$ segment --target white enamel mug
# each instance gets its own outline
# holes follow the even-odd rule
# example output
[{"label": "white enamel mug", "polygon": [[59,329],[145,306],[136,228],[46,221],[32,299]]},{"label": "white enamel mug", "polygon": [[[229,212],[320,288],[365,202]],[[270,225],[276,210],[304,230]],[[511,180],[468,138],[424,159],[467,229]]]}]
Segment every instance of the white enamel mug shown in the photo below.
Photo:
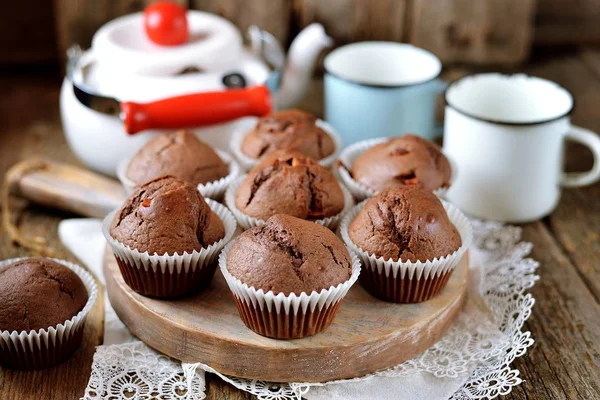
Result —
[{"label": "white enamel mug", "polygon": [[[497,73],[488,73],[468,76],[452,83],[445,92],[444,151],[456,162],[459,173],[446,195],[449,200],[465,212],[475,217],[506,222],[524,222],[538,219],[552,212],[559,200],[562,187],[574,187],[592,184],[600,179],[600,139],[594,132],[570,125],[570,114],[574,105],[573,96],[565,88],[545,79],[523,75],[505,75]],[[594,166],[590,171],[583,173],[564,173],[563,168],[563,157],[565,140],[577,141],[590,148],[594,156]]]}]

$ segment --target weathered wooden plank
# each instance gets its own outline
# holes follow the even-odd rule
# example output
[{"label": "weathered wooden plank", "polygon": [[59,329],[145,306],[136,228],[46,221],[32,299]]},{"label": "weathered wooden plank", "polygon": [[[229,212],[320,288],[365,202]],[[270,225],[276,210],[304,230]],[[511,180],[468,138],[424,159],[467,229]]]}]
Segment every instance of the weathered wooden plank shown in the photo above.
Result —
[{"label": "weathered wooden plank", "polygon": [[0,77],[0,85],[3,89],[3,96],[0,96],[0,123],[3,127],[0,136],[0,171],[3,175],[11,165],[25,158],[47,154],[60,161],[77,164],[77,160],[68,148],[61,129],[58,102],[60,81],[53,72],[43,75],[30,76],[25,74]]},{"label": "weathered wooden plank", "polygon": [[435,0],[414,0],[411,4],[408,40],[418,46],[423,47],[433,52],[445,62],[466,62],[478,64],[490,64],[495,63],[512,64],[522,61],[527,57],[532,37],[532,22],[535,4],[535,0],[482,0],[474,2],[467,0],[439,1]]},{"label": "weathered wooden plank", "polygon": [[[520,370],[524,383],[513,391],[507,398],[532,399],[600,398],[598,368],[600,361],[600,348],[593,339],[600,334],[598,322],[598,303],[593,291],[598,290],[589,281],[597,282],[597,271],[585,270],[596,265],[588,257],[597,255],[597,242],[582,239],[598,232],[597,215],[598,184],[590,188],[564,191],[562,201],[557,210],[549,219],[553,228],[557,217],[565,224],[571,225],[582,237],[570,236],[574,243],[571,252],[565,254],[565,244],[552,236],[557,233],[560,240],[565,231],[564,225],[560,227],[561,233],[548,230],[542,221],[524,226],[524,239],[534,243],[533,258],[541,262],[538,272],[542,278],[533,289],[533,294],[537,301],[532,316],[524,328],[531,331],[536,343],[525,357],[518,359],[512,366]],[[572,56],[541,60],[525,67],[526,72],[554,80],[564,85],[573,92],[577,100],[574,121],[588,127],[600,126],[600,120],[594,110],[597,103],[598,80],[589,74],[579,60]],[[567,170],[585,170],[591,165],[591,156],[580,146],[569,146],[567,153]],[[465,72],[452,69],[446,71],[445,76],[460,77]],[[578,200],[578,212],[574,216],[573,205],[574,199]]]},{"label": "weathered wooden plank", "polygon": [[[596,298],[600,299],[600,233],[600,183],[588,187],[564,189],[560,203],[549,219],[549,226]],[[527,72],[554,80],[572,92],[576,100],[576,104],[572,119],[575,124],[600,132],[600,114],[596,111],[600,100],[600,63],[598,63],[598,53],[588,51],[585,60],[590,64],[591,68],[578,57],[574,55],[558,58],[528,67]],[[592,165],[592,157],[590,152],[580,145],[569,145],[566,154],[566,169],[572,171],[581,171],[590,169]]]},{"label": "weathered wooden plank", "polygon": [[580,57],[583,62],[596,76],[600,78],[600,49],[597,47],[585,47],[579,53]]},{"label": "weathered wooden plank", "polygon": [[232,22],[245,33],[250,25],[257,25],[271,33],[285,45],[288,39],[291,11],[291,1],[285,0],[257,0],[253,1],[235,0],[190,0],[190,8],[206,11],[220,15]]},{"label": "weathered wooden plank", "polygon": [[[600,225],[600,215],[598,199],[600,195],[600,184],[587,188],[565,190],[559,207],[546,221],[551,229],[542,221],[524,226],[524,239],[534,243],[533,257],[542,264],[538,272],[542,278],[533,289],[536,304],[531,318],[524,328],[531,331],[536,343],[525,356],[514,363],[514,367],[520,370],[524,383],[515,389],[508,398],[529,399],[600,398],[600,378],[598,371],[600,360],[600,349],[595,340],[600,334],[598,298],[599,255],[597,235]],[[573,92],[577,104],[573,117],[574,122],[593,129],[600,129],[600,117],[595,110],[598,103],[599,83],[577,56],[569,55],[534,62],[523,68],[526,72],[553,80],[563,85]],[[567,170],[587,170],[591,165],[591,154],[578,145],[571,145],[567,151]],[[599,55],[588,52],[586,57],[597,60]]]},{"label": "weathered wooden plank", "polygon": [[600,3],[596,0],[537,0],[537,6],[535,22],[535,27],[534,44],[542,46],[596,44],[600,44],[600,26],[598,22],[600,18]]},{"label": "weathered wooden plank", "polygon": [[[26,157],[45,154],[66,161],[76,163],[67,147],[61,131],[58,115],[58,95],[59,83],[55,78],[22,76],[21,77],[0,77],[0,87],[6,88],[6,94],[0,98],[0,119],[3,129],[0,139],[0,177],[14,163]],[[75,356],[59,366],[42,371],[28,372],[1,370],[0,399],[35,400],[41,399],[56,400],[80,398],[89,378],[93,354],[96,346],[102,343],[104,314],[103,299],[103,292],[99,292],[99,296],[87,319],[82,346]],[[74,262],[79,262],[60,245],[57,233],[57,226],[60,220],[70,216],[33,206],[26,209],[16,221],[25,236],[43,236],[57,256]],[[11,243],[4,231],[0,227],[0,259],[33,255],[29,251]]]},{"label": "weathered wooden plank", "polygon": [[[514,391],[511,397],[520,399],[579,398],[598,398],[598,346],[594,343],[600,335],[598,328],[598,307],[569,260],[556,245],[549,233],[537,224],[525,226],[525,239],[535,243],[533,257],[542,262],[539,272],[542,277],[532,292],[538,301],[528,326],[537,342],[526,356],[515,363],[526,383]],[[74,162],[73,156],[67,151],[60,131],[56,100],[58,81],[46,78],[0,78],[0,85],[8,93],[0,99],[0,125],[4,128],[0,138],[0,171],[4,171],[12,162],[32,154],[50,154],[65,161]],[[559,61],[545,60],[527,68],[531,72],[557,80],[573,90],[581,85],[567,81],[572,73],[587,76],[584,68],[573,58],[566,57]],[[58,246],[54,225],[62,215],[31,207],[21,220],[21,226],[28,234],[48,232],[51,245]],[[56,382],[67,380],[74,390],[59,398],[74,398],[80,396],[88,378],[87,372],[77,366],[78,375],[52,375],[53,381],[20,380],[18,384],[27,387],[34,384],[57,391]],[[590,92],[577,89],[578,104],[574,118],[576,122],[589,127],[597,127],[594,103],[595,84],[591,81],[580,86],[591,84]],[[224,399],[244,399],[249,397],[231,388],[222,390],[225,394],[221,394],[220,378],[209,376],[209,398]],[[301,108],[320,113],[321,87],[317,84],[311,88],[313,95],[308,96]],[[0,256],[5,257],[27,253],[6,243],[6,237],[0,237]],[[598,197],[591,197],[585,189],[580,202],[587,213]],[[576,220],[582,231],[592,229],[586,220],[590,217],[584,214]],[[577,243],[578,250],[585,252],[594,244],[583,241]],[[570,161],[570,168],[585,167],[578,160]],[[570,190],[564,192],[563,203],[568,201]],[[588,153],[578,153],[578,157],[590,159]],[[0,398],[11,392],[0,389]],[[570,218],[568,206],[565,210],[565,218]],[[43,222],[45,217],[53,220],[51,224]],[[17,384],[9,380],[10,387],[15,388]],[[230,393],[240,393],[236,398]],[[550,219],[555,227],[553,215]]]},{"label": "weathered wooden plank", "polygon": [[596,339],[600,336],[600,307],[580,277],[575,267],[561,250],[559,245],[541,221],[523,226],[523,239],[532,242],[534,246],[531,257],[541,262],[537,273],[542,277],[531,291],[536,300],[532,315],[524,328],[530,331],[536,342],[525,357],[517,359],[513,366],[519,369],[524,382],[521,388],[513,393],[512,398],[525,399],[598,399],[600,394],[600,347]]},{"label": "weathered wooden plank", "polygon": [[319,22],[323,24],[326,30],[335,40],[337,45],[355,41],[372,40],[381,40],[402,41],[404,37],[407,0],[381,0],[377,1],[353,0],[335,0],[326,2],[317,0],[294,0],[293,22],[297,31],[313,22]]},{"label": "weathered wooden plank", "polygon": [[219,377],[213,374],[206,373],[206,400],[248,400],[256,398],[243,391],[241,391],[230,384],[226,383]]},{"label": "weathered wooden plank", "polygon": [[11,2],[9,7],[3,7],[3,17],[0,26],[0,65],[12,65],[50,63],[56,61],[56,42],[54,32],[54,23],[52,17],[52,4],[46,0],[29,0],[31,1]]}]

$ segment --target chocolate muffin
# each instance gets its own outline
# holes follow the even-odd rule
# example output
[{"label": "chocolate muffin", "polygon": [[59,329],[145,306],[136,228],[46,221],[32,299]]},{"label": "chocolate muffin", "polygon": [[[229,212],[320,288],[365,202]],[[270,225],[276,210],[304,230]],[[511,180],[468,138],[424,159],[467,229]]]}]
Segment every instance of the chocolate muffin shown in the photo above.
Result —
[{"label": "chocolate muffin", "polygon": [[62,324],[74,317],[83,309],[88,299],[87,289],[77,274],[70,269],[50,259],[37,257],[20,260],[0,271],[0,326],[0,330],[15,331],[19,332],[46,329]]},{"label": "chocolate muffin", "polygon": [[348,280],[352,273],[350,256],[345,246],[335,234],[325,227],[290,216],[279,214],[268,219],[264,225],[255,227],[242,233],[235,241],[227,256],[227,269],[230,274],[249,286],[268,292],[299,295],[303,292],[308,294],[335,286]]},{"label": "chocolate muffin", "polygon": [[143,147],[138,152],[130,161],[126,171],[126,177],[136,184],[140,185],[161,176],[170,175],[196,186],[202,184],[215,181],[228,175],[229,171],[228,167],[211,147],[201,141],[191,132],[182,130],[174,133],[159,135],[152,139]]},{"label": "chocolate muffin", "polygon": [[447,214],[439,199],[432,192],[413,186],[403,186],[387,190],[366,201],[365,205],[351,222],[348,229],[350,239],[361,249],[376,256],[403,262],[425,261],[446,256],[457,250],[461,245],[461,238],[456,228],[449,219]]},{"label": "chocolate muffin", "polygon": [[295,150],[316,160],[322,159],[332,154],[335,149],[334,141],[325,131],[316,125],[316,116],[295,109],[275,112],[260,119],[255,127],[244,139],[241,146],[242,152],[249,157],[257,159],[277,150]]},{"label": "chocolate muffin", "polygon": [[330,170],[298,152],[278,151],[269,155],[258,165],[250,171],[237,190],[235,201],[236,207],[245,214],[255,218],[265,220],[276,214],[285,214],[304,219],[313,220],[327,218],[338,214],[344,209],[344,196],[341,187]]},{"label": "chocolate muffin", "polygon": [[355,180],[375,191],[381,191],[391,187],[404,186],[415,186],[431,191],[441,188],[449,188],[452,170],[450,164],[437,145],[418,136],[411,134],[407,134],[400,137],[396,137],[374,146],[366,151],[357,158],[352,166],[351,174]]},{"label": "chocolate muffin", "polygon": [[191,252],[210,245],[223,238],[225,233],[223,224],[219,218],[210,208],[195,186],[171,176],[164,176],[153,180],[143,185],[133,194],[116,214],[110,229],[111,236],[116,240],[140,252],[147,251],[151,254],[169,254]]},{"label": "chocolate muffin", "polygon": [[[35,257],[0,261],[0,331],[7,331],[14,334],[0,337],[0,364],[5,367],[26,370],[47,368],[57,364],[70,357],[80,346],[83,336],[83,330],[87,314],[96,297],[97,289],[92,277],[80,267],[66,261]],[[64,327],[59,331],[59,324]]]}]

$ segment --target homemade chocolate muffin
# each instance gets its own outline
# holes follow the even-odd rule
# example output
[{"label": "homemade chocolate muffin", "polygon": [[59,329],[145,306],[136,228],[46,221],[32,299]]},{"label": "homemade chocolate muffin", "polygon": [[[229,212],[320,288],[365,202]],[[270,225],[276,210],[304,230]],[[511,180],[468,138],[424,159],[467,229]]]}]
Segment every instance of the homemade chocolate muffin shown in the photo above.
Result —
[{"label": "homemade chocolate muffin", "polygon": [[175,298],[199,292],[210,285],[216,268],[218,254],[234,234],[236,227],[234,218],[224,206],[210,199],[205,200],[195,186],[170,176],[161,177],[142,185],[122,207],[105,218],[103,225],[103,233],[111,247],[124,281],[132,289],[142,295],[161,298]]},{"label": "homemade chocolate muffin", "polygon": [[350,256],[343,242],[331,231],[323,226],[290,216],[278,214],[268,219],[264,225],[255,227],[242,233],[235,241],[227,256],[227,269],[231,275],[250,287],[266,292],[271,291],[288,295],[292,293],[299,295],[303,292],[308,294],[335,286],[348,280],[352,273]]},{"label": "homemade chocolate muffin", "polygon": [[432,192],[413,186],[403,186],[384,191],[368,200],[349,226],[348,231],[350,239],[361,249],[376,256],[403,262],[425,261],[446,256],[457,250],[461,245],[461,238],[455,226],[451,223],[445,210],[439,199]]},{"label": "homemade chocolate muffin", "polygon": [[70,269],[50,259],[37,257],[24,259],[13,264],[0,271],[0,330],[14,331],[18,332],[45,329],[62,324],[74,317],[83,309],[88,299],[87,289],[77,274]]},{"label": "homemade chocolate muffin", "polygon": [[344,196],[341,188],[331,171],[298,152],[278,151],[269,155],[258,165],[250,171],[237,190],[235,203],[237,208],[244,213],[252,217],[264,220],[276,214],[285,214],[304,219],[316,220],[333,216],[341,212],[344,207]]},{"label": "homemade chocolate muffin", "polygon": [[147,251],[151,254],[155,253],[161,255],[166,253],[171,254],[195,251],[210,245],[224,237],[224,229],[223,224],[216,214],[209,207],[195,186],[170,176],[165,176],[153,180],[143,185],[133,194],[116,214],[110,229],[111,236],[116,240],[140,252]]},{"label": "homemade chocolate muffin", "polygon": [[451,165],[437,145],[416,135],[408,134],[400,137],[396,137],[374,146],[363,153],[355,161],[351,170],[354,180],[376,191],[384,190],[388,188],[400,186],[415,186],[432,191],[436,189],[449,187],[451,176]]},{"label": "homemade chocolate muffin", "polygon": [[322,159],[332,154],[335,149],[334,141],[325,131],[316,125],[316,117],[308,113],[293,109],[275,112],[260,119],[255,127],[244,139],[241,146],[242,152],[248,156],[257,159],[277,150],[295,150],[316,160]]},{"label": "homemade chocolate muffin", "polygon": [[228,167],[211,147],[201,141],[192,133],[188,131],[179,131],[174,133],[159,135],[152,139],[143,147],[138,152],[131,160],[127,168],[126,176],[137,185],[143,184],[153,179],[166,175],[170,175],[196,186],[202,184],[215,181],[228,175],[229,171]]}]

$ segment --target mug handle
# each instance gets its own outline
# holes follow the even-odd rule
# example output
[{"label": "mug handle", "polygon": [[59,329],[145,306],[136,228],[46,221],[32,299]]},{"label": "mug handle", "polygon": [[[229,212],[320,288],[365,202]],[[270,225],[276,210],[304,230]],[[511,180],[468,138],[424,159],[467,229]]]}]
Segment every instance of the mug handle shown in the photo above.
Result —
[{"label": "mug handle", "polygon": [[593,168],[586,172],[563,173],[561,181],[561,186],[566,187],[577,187],[589,185],[594,183],[600,179],[600,137],[595,133],[589,130],[576,126],[571,126],[570,131],[566,134],[566,139],[574,141],[582,144],[589,148],[593,152],[594,161]]}]

